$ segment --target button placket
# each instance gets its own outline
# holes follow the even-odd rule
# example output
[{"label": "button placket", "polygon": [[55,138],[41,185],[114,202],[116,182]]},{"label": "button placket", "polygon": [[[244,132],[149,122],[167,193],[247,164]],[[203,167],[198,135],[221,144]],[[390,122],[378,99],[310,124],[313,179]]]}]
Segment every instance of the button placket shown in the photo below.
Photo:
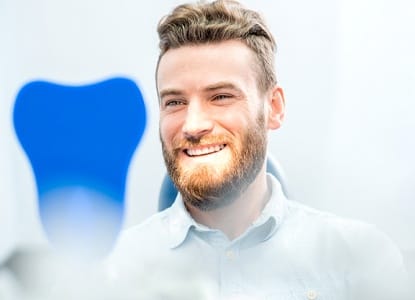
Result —
[{"label": "button placket", "polygon": [[221,257],[222,257],[221,273],[222,277],[222,294],[226,299],[230,299],[230,298],[241,294],[242,285],[238,259],[238,251],[234,245],[232,245],[223,249]]},{"label": "button placket", "polygon": [[307,299],[310,300],[316,300],[318,296],[318,295],[317,291],[310,289],[312,290],[308,290],[306,293]]},{"label": "button placket", "polygon": [[234,260],[236,256],[234,251],[231,249],[227,250],[226,249],[225,255],[228,260],[232,261]]}]

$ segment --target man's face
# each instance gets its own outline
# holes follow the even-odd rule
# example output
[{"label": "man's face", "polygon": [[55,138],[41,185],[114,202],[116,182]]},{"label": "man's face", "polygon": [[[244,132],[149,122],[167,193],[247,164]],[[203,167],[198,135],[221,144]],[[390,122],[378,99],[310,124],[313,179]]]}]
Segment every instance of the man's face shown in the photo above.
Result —
[{"label": "man's face", "polygon": [[266,152],[266,135],[267,127],[264,111],[265,100],[257,88],[257,78],[254,68],[254,56],[250,49],[239,41],[228,41],[209,45],[187,46],[167,51],[160,61],[157,77],[160,105],[160,135],[164,157],[169,174],[186,202],[203,210],[210,210],[227,205],[239,196],[255,178],[262,167]]}]

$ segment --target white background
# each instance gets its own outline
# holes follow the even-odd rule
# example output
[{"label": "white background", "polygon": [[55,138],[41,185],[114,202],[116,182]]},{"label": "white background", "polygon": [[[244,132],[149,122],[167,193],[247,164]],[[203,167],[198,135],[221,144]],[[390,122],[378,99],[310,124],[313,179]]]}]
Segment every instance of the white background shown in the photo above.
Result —
[{"label": "white background", "polygon": [[[415,249],[415,141],[414,137],[415,125],[415,23],[413,3],[408,0],[292,0],[288,1],[246,0],[245,4],[260,11],[266,18],[278,42],[277,64],[279,81],[285,89],[287,105],[287,117],[283,128],[271,133],[270,150],[279,160],[285,170],[292,198],[308,205],[375,224],[388,234],[405,250]],[[65,84],[81,85],[120,75],[134,79],[143,92],[149,115],[147,131],[131,162],[127,185],[127,211],[125,227],[137,223],[156,211],[159,187],[165,172],[158,139],[158,108],[154,82],[154,71],[158,53],[156,28],[159,18],[181,1],[91,0],[0,0],[0,260],[17,247],[30,246],[45,242],[37,213],[35,184],[30,166],[16,138],[12,123],[12,109],[17,92],[27,81],[43,79]]]}]

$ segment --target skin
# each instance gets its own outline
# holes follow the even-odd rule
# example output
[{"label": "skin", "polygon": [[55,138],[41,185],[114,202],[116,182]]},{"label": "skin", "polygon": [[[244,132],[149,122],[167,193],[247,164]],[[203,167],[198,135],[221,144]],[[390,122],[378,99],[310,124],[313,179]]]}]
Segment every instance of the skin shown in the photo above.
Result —
[{"label": "skin", "polygon": [[[250,130],[263,130],[265,137],[268,130],[279,128],[284,118],[284,96],[282,88],[276,85],[263,94],[258,89],[257,75],[253,67],[255,63],[254,52],[241,42],[232,40],[211,44],[185,46],[168,50],[160,60],[157,76],[157,86],[160,102],[160,137],[165,151],[174,156],[182,177],[186,174],[196,174],[203,167],[215,183],[220,183],[228,169],[232,167],[232,162],[240,159],[235,154],[244,147],[255,147],[255,145],[243,145],[243,135]],[[197,222],[222,231],[232,240],[242,234],[259,215],[269,198],[269,190],[267,186],[265,161],[256,176],[232,201],[214,209],[205,210],[193,205],[188,201],[184,201],[188,211]],[[263,118],[263,123],[258,129],[258,118]],[[190,141],[200,141],[194,144]],[[225,199],[214,199],[220,201]]]}]

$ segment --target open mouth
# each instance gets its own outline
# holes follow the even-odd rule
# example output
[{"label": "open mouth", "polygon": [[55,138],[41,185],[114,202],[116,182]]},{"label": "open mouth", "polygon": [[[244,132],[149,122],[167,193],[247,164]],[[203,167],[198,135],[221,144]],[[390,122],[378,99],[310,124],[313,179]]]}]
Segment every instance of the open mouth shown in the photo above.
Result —
[{"label": "open mouth", "polygon": [[226,144],[223,144],[219,145],[209,146],[197,147],[199,148],[185,149],[184,151],[188,156],[192,157],[203,156],[211,154],[216,153],[222,150],[226,147]]}]

